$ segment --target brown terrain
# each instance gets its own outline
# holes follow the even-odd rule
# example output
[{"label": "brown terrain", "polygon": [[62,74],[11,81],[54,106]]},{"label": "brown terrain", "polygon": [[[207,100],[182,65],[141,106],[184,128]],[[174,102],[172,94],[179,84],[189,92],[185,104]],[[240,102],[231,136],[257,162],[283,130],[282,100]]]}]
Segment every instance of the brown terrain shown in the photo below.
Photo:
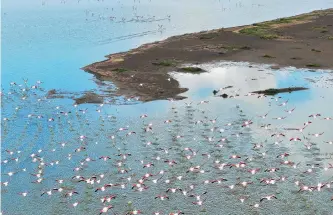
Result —
[{"label": "brown terrain", "polygon": [[316,11],[292,17],[279,19],[251,25],[225,29],[220,29],[171,37],[163,41],[143,45],[127,52],[112,54],[107,56],[107,60],[89,65],[83,68],[86,71],[94,74],[101,80],[109,80],[116,84],[119,89],[117,94],[128,96],[139,96],[141,101],[149,101],[158,99],[179,98],[178,94],[188,90],[180,87],[178,82],[170,77],[168,73],[174,71],[195,73],[206,72],[195,67],[184,67],[184,63],[193,65],[217,61],[242,61],[275,65],[275,69],[285,66],[293,66],[299,68],[324,69],[333,69],[333,9]]}]

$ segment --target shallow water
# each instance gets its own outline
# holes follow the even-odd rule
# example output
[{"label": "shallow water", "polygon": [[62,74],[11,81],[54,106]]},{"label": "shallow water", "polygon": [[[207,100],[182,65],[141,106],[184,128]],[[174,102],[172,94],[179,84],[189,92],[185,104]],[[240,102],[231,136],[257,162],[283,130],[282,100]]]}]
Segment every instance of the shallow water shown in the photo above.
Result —
[{"label": "shallow water", "polygon": [[[288,68],[277,71],[270,70],[268,66],[223,62],[216,64],[200,65],[210,72],[198,75],[171,73],[183,86],[191,89],[183,95],[190,97],[183,101],[159,101],[134,105],[117,106],[106,104],[102,107],[95,105],[83,105],[75,108],[68,105],[59,105],[60,100],[44,100],[36,102],[39,96],[33,96],[34,91],[43,98],[44,92],[30,89],[24,101],[21,94],[3,95],[3,115],[7,120],[2,119],[2,161],[9,160],[7,164],[2,164],[2,173],[17,172],[14,176],[2,175],[2,182],[8,181],[9,185],[2,188],[2,209],[5,214],[47,214],[97,214],[102,207],[99,198],[108,194],[116,194],[117,198],[111,201],[115,212],[122,214],[127,210],[138,208],[148,215],[159,210],[166,214],[172,211],[182,210],[186,214],[238,214],[246,211],[250,214],[330,214],[332,207],[330,199],[331,190],[325,187],[321,192],[297,192],[299,188],[293,182],[298,180],[307,185],[315,186],[320,182],[330,182],[333,173],[332,169],[324,170],[332,162],[333,146],[325,142],[333,140],[333,136],[330,130],[333,120],[323,120],[323,117],[332,117],[333,104],[330,98],[333,92],[332,71],[312,72]],[[257,98],[257,95],[246,96],[250,91],[275,87],[294,86],[309,86],[309,90],[284,94],[276,101],[270,97]],[[168,194],[170,199],[165,201],[154,200],[154,196],[165,193],[169,187],[178,187],[188,191],[190,183],[197,185],[193,192],[199,194],[206,191],[204,206],[194,206],[195,198],[184,197],[181,193]],[[149,188],[142,192],[135,191],[130,186],[146,173],[156,174],[162,169],[167,171],[157,185],[149,181],[144,182]],[[34,153],[38,154],[48,166],[38,168],[43,169],[42,184],[30,183],[38,178],[29,174],[36,173],[39,162],[33,163],[29,156]],[[70,178],[75,175],[88,176],[106,174],[99,184],[89,185]],[[74,189],[80,194],[70,198],[55,192],[50,196],[41,193],[56,187],[63,187],[70,190]],[[227,167],[223,170],[214,169],[215,160],[233,164],[245,159],[248,167],[243,168]],[[93,192],[105,183],[126,183],[126,189],[112,188],[104,192]],[[273,185],[265,185],[259,182],[260,178],[268,177],[277,178],[282,176],[289,177],[287,182],[278,182]],[[119,160],[118,153],[131,153],[121,168],[127,169],[129,173],[119,174],[116,165]],[[238,182],[238,177],[242,180],[255,182],[245,189],[240,187],[231,190],[224,187]],[[212,91],[227,86],[234,86],[222,91],[230,95],[241,95],[234,98],[213,97]],[[260,208],[254,209],[251,205],[259,202],[260,198],[275,193],[278,199],[260,203]],[[184,173],[188,168],[199,164],[207,173]],[[198,151],[196,156],[188,162],[183,156],[192,154],[183,150],[186,146]],[[285,128],[300,128],[308,120],[314,122],[301,133],[297,131],[286,131]],[[221,184],[205,184],[204,180],[214,180],[222,177],[229,180]],[[279,164],[285,159],[299,164],[296,169]],[[255,175],[250,175],[245,170],[258,167],[262,170]],[[177,161],[177,165],[170,167],[164,163],[165,159],[173,159]],[[144,170],[140,161],[155,163],[153,167]],[[280,171],[273,173],[264,172],[265,168],[280,167]],[[229,139],[221,149],[217,141],[223,137]],[[300,142],[289,142],[290,137],[300,136],[304,140]],[[284,152],[290,153],[290,157],[283,159],[275,157]],[[142,129],[152,122],[153,132],[146,132]],[[241,128],[242,123],[249,120],[253,122],[248,128]],[[312,168],[314,173],[302,173],[310,167],[307,165],[319,165]],[[253,148],[254,143],[261,143],[265,147],[258,150]],[[241,155],[242,159],[233,160],[228,157],[233,154]],[[270,134],[285,133],[286,137],[274,138]],[[104,155],[112,158],[105,162],[97,158]],[[307,117],[315,113],[320,113],[321,117],[314,119]],[[97,160],[79,165],[87,157]],[[29,191],[28,197],[21,197],[17,193]],[[238,198],[245,195],[249,197],[243,204]],[[68,205],[79,200],[79,206],[73,208]],[[261,125],[271,123],[270,130],[265,130]],[[56,183],[55,179],[65,179],[64,184],[60,185]],[[322,136],[315,138],[310,134],[324,132]],[[11,155],[3,149],[22,152]],[[87,147],[83,152],[74,152],[81,146]],[[309,150],[304,147],[309,142],[314,144]],[[137,133],[130,136],[125,136],[129,130]],[[12,203],[13,199],[20,204],[19,209]],[[276,120],[272,118],[286,116],[285,120]],[[184,176],[180,182],[173,178],[177,176]],[[120,131],[117,129],[128,126],[128,131]],[[210,159],[201,155],[205,153],[212,154]],[[72,169],[80,166],[84,168],[77,172]],[[59,160],[59,164],[52,166],[50,162]],[[148,114],[147,118],[140,119],[140,114]],[[290,115],[284,111],[296,108]],[[86,135],[86,139],[80,141],[79,135]],[[132,177],[132,182],[126,182],[125,177]],[[152,160],[157,156],[161,156],[161,161]],[[278,106],[285,101],[289,101],[286,106]],[[162,123],[167,119],[172,120],[170,124]],[[269,113],[265,119],[257,117]],[[166,178],[173,181],[169,184],[165,183]],[[170,150],[167,155],[161,148]],[[12,92],[19,87],[12,85]],[[10,160],[19,156],[19,161]],[[132,201],[132,207],[128,206],[128,201]],[[145,146],[150,140],[153,145]],[[184,136],[175,140],[176,135]],[[202,100],[210,103],[200,104]],[[52,117],[56,120],[47,122]],[[60,143],[67,143],[63,148]],[[39,114],[45,118],[37,118]],[[200,119],[203,123],[195,123]],[[87,106],[87,113],[83,112]],[[70,112],[66,114],[59,111]]]},{"label": "shallow water", "polygon": [[[141,209],[146,215],[158,210],[165,213],[182,209],[187,214],[197,214],[204,208],[207,212],[201,214],[241,214],[247,211],[252,214],[329,214],[332,210],[330,199],[332,191],[296,193],[298,188],[293,185],[293,180],[301,180],[306,184],[316,185],[320,181],[328,182],[333,173],[331,169],[325,172],[322,168],[332,162],[332,146],[324,142],[333,140],[329,127],[333,122],[317,119],[308,127],[300,137],[319,132],[326,132],[321,137],[311,140],[315,145],[309,150],[304,147],[305,142],[289,143],[289,138],[299,134],[295,131],[283,131],[285,127],[299,129],[312,113],[321,113],[323,117],[332,117],[332,71],[312,72],[290,68],[277,71],[268,70],[266,66],[226,63],[203,65],[210,73],[195,75],[172,73],[182,86],[191,88],[184,95],[190,97],[186,100],[174,102],[158,101],[133,105],[81,105],[75,108],[71,99],[45,99],[46,91],[55,88],[69,93],[101,88],[93,76],[79,69],[83,66],[102,59],[104,55],[114,52],[124,51],[144,43],[183,33],[246,24],[306,12],[316,9],[332,7],[333,1],[246,1],[210,1],[204,5],[199,1],[140,1],[64,1],[45,1],[45,5],[35,0],[27,2],[4,0],[2,4],[2,66],[1,83],[3,88],[1,126],[1,182],[9,182],[8,186],[1,185],[1,209],[4,214],[97,214],[102,207],[98,197],[111,193],[119,195],[111,203],[118,213],[128,210],[127,201],[133,201],[133,208]],[[175,182],[172,186],[185,188],[191,183],[197,184],[196,194],[207,190],[206,201],[203,207],[191,205],[194,200],[186,198],[180,194],[169,194],[170,201],[153,200],[154,196],[165,192],[170,186],[162,182],[157,186],[148,181],[149,190],[141,193],[133,191],[130,185],[147,172],[157,173],[161,169],[170,169],[163,179],[184,175],[184,180]],[[234,168],[217,172],[212,161],[219,159],[229,163],[228,158],[233,153],[259,158],[249,163],[250,167],[268,168],[279,164],[276,154],[291,151],[290,161],[301,162],[299,169],[285,168],[275,175],[262,172],[250,178],[244,171]],[[119,153],[133,153],[128,159],[124,168],[131,170],[122,177],[133,175],[125,190],[115,188],[106,193],[93,192],[105,183],[126,183],[114,166],[120,158],[115,155]],[[310,90],[281,95],[278,103],[269,97],[260,99],[255,96],[243,96],[251,91],[273,87],[287,87],[292,86],[308,86]],[[238,188],[233,191],[215,184],[203,185],[203,181],[222,177],[227,178],[226,186],[237,182],[236,178],[255,181],[254,185],[246,189]],[[80,174],[86,177],[102,173],[106,175],[101,184],[89,185],[71,180],[71,176]],[[255,179],[269,176],[274,177],[285,175],[291,177],[289,182],[265,187]],[[61,186],[68,190],[75,188],[80,194],[69,199],[54,191],[52,197],[40,193]],[[36,162],[29,156],[34,153],[43,158],[47,166],[43,168],[43,184],[30,183],[38,178],[34,175],[41,161]],[[231,85],[234,87],[224,91],[230,95],[240,94],[241,96],[228,99],[212,96],[212,90]],[[207,141],[206,137],[227,137],[231,143],[219,151],[215,143]],[[258,210],[249,205],[259,202],[261,196],[278,193],[278,200],[263,203]],[[186,146],[200,151],[190,164],[183,157],[186,153],[182,151]],[[202,164],[206,174],[184,174],[184,168]],[[261,158],[260,153],[252,149],[252,143],[264,142],[268,158]],[[169,168],[163,161],[151,161],[157,155],[179,161],[175,167]],[[274,144],[275,139],[269,136],[276,131],[288,133],[279,146]],[[80,166],[80,160],[89,157],[98,160],[82,165],[84,169],[74,173],[73,168]],[[312,175],[298,173],[307,170],[307,163],[320,165]],[[155,162],[153,169],[143,171],[139,160]],[[127,126],[138,134],[128,137],[117,129]],[[244,129],[239,126],[246,120],[254,120],[253,126]],[[154,133],[145,133],[142,128],[151,121]],[[272,123],[272,131],[264,131],[259,127],[265,123]],[[252,195],[242,205],[237,198],[241,195]],[[137,14],[144,17],[137,22],[130,21],[134,16],[133,7]],[[30,88],[38,79],[43,82],[36,90]],[[108,155],[112,158],[106,162],[98,159],[102,155]],[[86,151],[77,153],[73,150],[86,145]],[[210,152],[213,158],[208,160],[200,154]],[[295,111],[290,116],[283,111],[294,107]],[[169,155],[157,149],[171,147]],[[288,115],[285,120],[277,121],[271,118]],[[276,105],[289,99],[286,108]],[[55,179],[65,179],[64,185],[56,184]],[[75,201],[81,202],[77,208],[69,207]],[[23,197],[17,194],[26,190],[29,196]],[[208,100],[209,104],[197,105],[201,100]],[[140,119],[140,114],[148,113],[148,118]],[[256,116],[269,113],[265,120]],[[81,141],[79,135],[87,135],[87,140]],[[150,140],[154,144],[148,148],[144,145]],[[162,122],[168,119],[174,121],[167,125]],[[196,120],[204,120],[203,124],[195,125]],[[217,118],[215,126],[208,120]],[[28,85],[24,85],[23,78],[28,78]],[[179,134],[185,138],[173,140]],[[164,25],[161,33],[157,25]],[[15,172],[14,176],[8,176],[7,172]],[[184,103],[194,102],[189,108]],[[59,165],[50,164],[59,159]],[[221,128],[227,129],[222,133],[217,132]],[[14,81],[18,84],[13,86],[8,83]],[[112,134],[116,136],[115,140],[109,139]],[[114,21],[110,21],[109,16],[115,16]],[[208,129],[218,127],[213,133]],[[15,151],[12,156],[6,150]],[[230,121],[235,125],[226,126]],[[242,131],[240,137],[235,136]],[[322,207],[319,202],[327,205]]]},{"label": "shallow water", "polygon": [[[329,8],[333,6],[333,0],[322,0],[318,1],[300,0],[291,1],[282,0],[266,1],[262,0],[250,1],[223,1],[211,0],[203,5],[201,0],[169,1],[144,0],[138,1],[127,0],[123,1],[97,1],[93,0],[63,1],[32,0],[27,3],[17,0],[3,0],[2,5],[2,82],[3,87],[8,88],[8,82],[14,81],[18,82],[27,77],[30,81],[43,80],[48,89],[61,89],[65,91],[82,91],[97,88],[96,84],[89,79],[94,79],[92,75],[83,72],[80,68],[97,61],[102,60],[104,55],[127,50],[148,42],[163,39],[170,36],[209,29],[242,25],[311,11],[317,9]],[[132,21],[136,15],[140,16],[138,21]],[[159,25],[163,25],[161,33],[159,29]],[[115,17],[112,22],[109,17]]]}]

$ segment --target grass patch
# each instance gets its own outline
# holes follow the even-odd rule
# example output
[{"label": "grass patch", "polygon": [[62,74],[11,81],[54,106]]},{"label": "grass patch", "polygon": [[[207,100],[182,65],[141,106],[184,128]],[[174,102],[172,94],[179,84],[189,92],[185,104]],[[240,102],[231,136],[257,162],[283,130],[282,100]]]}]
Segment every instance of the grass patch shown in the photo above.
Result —
[{"label": "grass patch", "polygon": [[245,50],[251,50],[251,47],[249,46],[243,46],[241,47],[240,48],[240,49]]},{"label": "grass patch", "polygon": [[[307,20],[316,15],[317,14],[313,13],[311,14],[307,14],[291,17],[277,19],[275,20],[258,23],[253,24],[254,27],[250,27],[246,28],[240,30],[239,33],[243,34],[259,36],[262,39],[270,40],[279,38],[279,36],[274,30],[276,26],[293,23],[299,21]],[[321,31],[325,30],[327,30],[322,27],[320,27],[317,29]]]},{"label": "grass patch", "polygon": [[239,33],[249,35],[259,36],[262,39],[266,39],[268,40],[273,39],[277,39],[278,37],[278,35],[269,31],[271,30],[267,27],[258,26],[256,27],[245,28],[239,31]]},{"label": "grass patch", "polygon": [[268,58],[274,58],[276,57],[266,54],[261,57]]},{"label": "grass patch", "polygon": [[296,21],[300,21],[304,20],[309,17],[311,16],[307,15],[303,15],[301,16],[293,17],[289,17],[277,19],[276,20],[268,21],[260,23],[256,23],[252,25],[254,26],[265,27],[271,27],[272,25],[287,24],[292,23]]},{"label": "grass patch", "polygon": [[319,50],[315,49],[311,49],[311,51],[316,52],[322,52]]},{"label": "grass patch", "polygon": [[127,69],[121,68],[116,68],[111,71],[122,73],[123,72],[129,71]]},{"label": "grass patch", "polygon": [[326,27],[327,28],[326,26],[315,26],[317,27],[313,27],[312,29],[318,31],[327,31]]},{"label": "grass patch", "polygon": [[237,50],[240,48],[238,46],[228,45],[224,45],[220,47],[223,49],[225,49],[230,51]]},{"label": "grass patch", "polygon": [[278,35],[274,34],[268,34],[260,36],[261,39],[272,40],[273,39],[277,39],[278,37]]},{"label": "grass patch", "polygon": [[183,67],[178,69],[178,70],[182,72],[195,73],[201,73],[206,71],[198,67]]},{"label": "grass patch", "polygon": [[262,29],[264,28],[258,27],[251,27],[249,28],[245,28],[240,30],[239,32],[243,34],[254,35],[260,35],[266,33],[266,30]]},{"label": "grass patch", "polygon": [[207,34],[203,34],[199,36],[200,41],[201,40],[212,39],[218,36],[220,34],[216,33],[205,33]]},{"label": "grass patch", "polygon": [[310,63],[312,64],[307,64],[306,67],[315,68],[321,67],[321,65],[320,64]]},{"label": "grass patch", "polygon": [[224,45],[219,48],[225,49],[229,51],[236,51],[241,49],[242,50],[251,50],[251,47],[247,46],[243,46],[231,45]]},{"label": "grass patch", "polygon": [[174,66],[174,61],[168,60],[164,60],[159,62],[154,62],[151,64],[158,66],[162,66],[167,67]]},{"label": "grass patch", "polygon": [[333,40],[333,36],[328,36],[327,39],[329,40]]},{"label": "grass patch", "polygon": [[269,24],[267,25],[280,24],[286,24],[291,23],[295,20],[297,19],[295,18],[292,17],[288,18],[282,18],[266,22],[263,22]]},{"label": "grass patch", "polygon": [[252,24],[253,26],[260,27],[270,27],[268,23],[269,22],[265,22],[261,23],[256,23]]}]

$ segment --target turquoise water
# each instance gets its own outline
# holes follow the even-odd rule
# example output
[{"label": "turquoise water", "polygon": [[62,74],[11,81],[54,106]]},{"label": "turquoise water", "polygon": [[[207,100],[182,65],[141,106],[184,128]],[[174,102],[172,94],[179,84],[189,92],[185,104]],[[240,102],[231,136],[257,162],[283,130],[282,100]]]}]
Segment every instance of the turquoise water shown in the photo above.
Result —
[{"label": "turquoise water", "polygon": [[[2,86],[1,157],[1,183],[8,182],[8,186],[1,185],[1,211],[5,214],[98,214],[103,205],[98,198],[108,194],[116,194],[117,198],[111,202],[119,215],[128,210],[141,209],[146,215],[158,210],[167,214],[173,211],[184,210],[185,214],[197,214],[205,209],[201,214],[242,214],[246,211],[251,214],[289,214],[285,211],[286,205],[292,214],[330,214],[332,206],[330,201],[331,191],[293,194],[298,190],[293,184],[293,180],[301,180],[307,184],[315,185],[320,181],[331,181],[332,169],[326,172],[321,168],[331,162],[332,145],[324,142],[333,140],[330,130],[331,121],[318,121],[309,127],[305,136],[322,131],[326,134],[316,139],[314,149],[309,151],[302,145],[290,145],[287,140],[278,147],[259,128],[262,123],[271,123],[274,131],[280,131],[285,127],[297,128],[307,120],[307,115],[320,112],[323,116],[332,116],[332,71],[315,73],[291,68],[273,71],[264,66],[256,65],[250,69],[248,64],[223,62],[218,64],[202,66],[211,72],[199,76],[173,73],[182,86],[190,88],[184,95],[190,98],[180,102],[158,101],[133,105],[81,105],[75,108],[71,99],[45,100],[45,93],[51,89],[77,93],[101,88],[93,76],[79,69],[84,66],[99,60],[103,60],[103,56],[115,52],[124,51],[142,44],[178,34],[215,28],[246,24],[326,8],[332,7],[333,1],[236,1],[199,1],[99,1],[34,1],[24,2],[3,0],[2,5],[2,55],[1,82]],[[182,174],[185,179],[171,185],[187,189],[190,183],[199,184],[203,181],[224,177],[229,179],[226,185],[234,184],[239,176],[246,180],[256,180],[235,169],[225,172],[216,172],[212,160],[203,166],[209,173],[197,176],[184,174],[184,169],[207,162],[201,155],[190,163],[183,161],[183,147],[192,147],[203,153],[211,153],[214,159],[227,160],[232,152],[248,156],[257,156],[258,152],[252,150],[252,143],[265,141],[266,136],[269,143],[266,148],[273,157],[266,160],[266,167],[272,167],[280,162],[274,156],[285,151],[293,152],[289,160],[302,162],[300,171],[306,170],[306,164],[316,162],[321,165],[313,176],[303,175],[287,168],[283,169],[281,174],[292,175],[290,183],[264,188],[259,182],[245,190],[239,188],[233,192],[219,186],[198,186],[197,193],[207,190],[208,194],[204,207],[193,206],[192,201],[184,198],[178,193],[167,201],[153,201],[154,196],[162,193],[171,186],[162,183],[157,186],[148,181],[150,188],[146,193],[132,192],[131,185],[146,172],[157,172],[162,169],[170,170],[162,181]],[[295,113],[286,119],[278,122],[270,118],[285,116],[284,110],[269,98],[260,99],[244,96],[247,92],[273,87],[287,87],[291,85],[306,86],[312,90],[283,94],[279,102],[290,99],[286,109],[296,108]],[[171,169],[163,162],[153,161],[156,166],[151,170],[142,169],[141,160],[148,162],[158,155],[170,159],[176,159],[180,164]],[[86,177],[103,173],[105,177],[100,184],[90,185],[71,180],[71,176],[80,174]],[[117,187],[103,194],[93,191],[106,183],[127,183],[122,177],[133,177],[124,190]],[[207,137],[228,137],[233,144],[223,151],[216,150],[215,144],[207,142]],[[115,166],[120,159],[117,153],[133,153],[123,167],[129,170],[129,174],[120,175]],[[261,196],[277,193],[280,200],[262,204],[262,208],[256,210],[250,205],[258,202]],[[230,95],[241,94],[234,99],[224,99],[212,96],[212,90],[231,85],[234,87],[224,91]],[[244,131],[239,125],[248,119],[254,119],[256,125]],[[118,132],[119,127],[127,127],[138,134],[127,137],[125,132]],[[42,193],[51,189],[63,187],[63,193],[53,192],[52,197]],[[40,167],[41,160],[33,162],[32,154],[36,154],[45,161],[47,167]],[[38,170],[42,170],[43,183],[39,184],[31,183],[37,179]],[[74,189],[80,194],[67,199],[63,194]],[[251,195],[246,204],[241,204],[237,198],[242,195]],[[225,133],[209,132],[214,127],[227,129]],[[266,122],[256,117],[268,112],[270,117]],[[98,160],[81,165],[80,161],[88,157]],[[143,130],[149,123],[153,124],[153,134]],[[106,162],[97,159],[104,154],[112,158]],[[262,165],[261,161],[250,162],[251,168]],[[157,148],[170,148],[170,156]],[[39,80],[43,82],[37,89],[30,89]],[[206,122],[201,126],[194,125],[197,119]],[[74,152],[81,146],[87,147],[84,152]],[[65,179],[64,185],[57,184],[56,179]],[[168,119],[174,121],[169,126],[162,122]],[[208,100],[209,104],[197,105],[201,100]],[[211,125],[209,120],[217,118],[216,125]],[[174,141],[176,135],[183,135],[183,139]],[[77,201],[81,204],[75,208],[70,205]],[[72,170],[79,166],[84,168],[78,172]],[[144,146],[149,140],[153,143],[151,147]],[[244,132],[237,140],[235,133]],[[26,191],[28,195],[24,197],[18,194]],[[79,140],[81,135],[88,137],[83,141]],[[269,177],[264,173],[260,173],[258,177]],[[143,114],[148,114],[148,118],[139,118]],[[230,122],[236,123],[230,127],[225,125]],[[128,206],[127,201],[133,201],[133,206]],[[4,150],[14,151],[13,156]],[[135,13],[140,17],[134,22]],[[290,132],[288,138],[297,134]],[[10,82],[18,82],[11,87]],[[115,140],[109,139],[114,134]],[[9,177],[8,172],[15,172]],[[112,22],[110,16],[116,17]],[[22,81],[28,79],[27,85]]]}]

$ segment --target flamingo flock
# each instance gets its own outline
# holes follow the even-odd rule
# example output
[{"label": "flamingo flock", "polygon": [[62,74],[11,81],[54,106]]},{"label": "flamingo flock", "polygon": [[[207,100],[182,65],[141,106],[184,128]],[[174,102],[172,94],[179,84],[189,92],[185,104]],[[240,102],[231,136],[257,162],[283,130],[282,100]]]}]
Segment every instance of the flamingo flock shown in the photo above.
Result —
[{"label": "flamingo flock", "polygon": [[[295,107],[291,100],[280,98],[273,98],[246,92],[242,96],[254,99],[263,99],[279,110],[275,113],[271,112],[248,114],[238,105],[231,110],[237,115],[233,118],[209,111],[211,100],[188,102],[176,102],[171,99],[169,103],[171,107],[167,112],[158,116],[148,112],[122,118],[120,111],[121,106],[110,112],[110,104],[80,106],[63,103],[59,105],[55,101],[46,99],[42,81],[29,85],[28,80],[23,83],[10,83],[9,90],[1,90],[2,108],[3,112],[1,124],[2,128],[1,178],[2,214],[24,214],[25,207],[33,207],[36,213],[51,214],[52,207],[46,205],[55,205],[59,208],[57,214],[116,214],[120,215],[139,214],[171,215],[182,214],[229,214],[244,213],[287,214],[285,204],[292,210],[299,211],[303,208],[311,208],[319,214],[326,214],[333,211],[333,159],[320,159],[320,144],[332,148],[332,134],[320,130],[314,126],[324,122],[328,126],[333,126],[332,116],[316,113],[303,116],[304,123],[292,128],[283,120],[292,118],[301,107]],[[255,134],[261,136],[257,140]],[[17,208],[13,204],[22,206]]]}]

